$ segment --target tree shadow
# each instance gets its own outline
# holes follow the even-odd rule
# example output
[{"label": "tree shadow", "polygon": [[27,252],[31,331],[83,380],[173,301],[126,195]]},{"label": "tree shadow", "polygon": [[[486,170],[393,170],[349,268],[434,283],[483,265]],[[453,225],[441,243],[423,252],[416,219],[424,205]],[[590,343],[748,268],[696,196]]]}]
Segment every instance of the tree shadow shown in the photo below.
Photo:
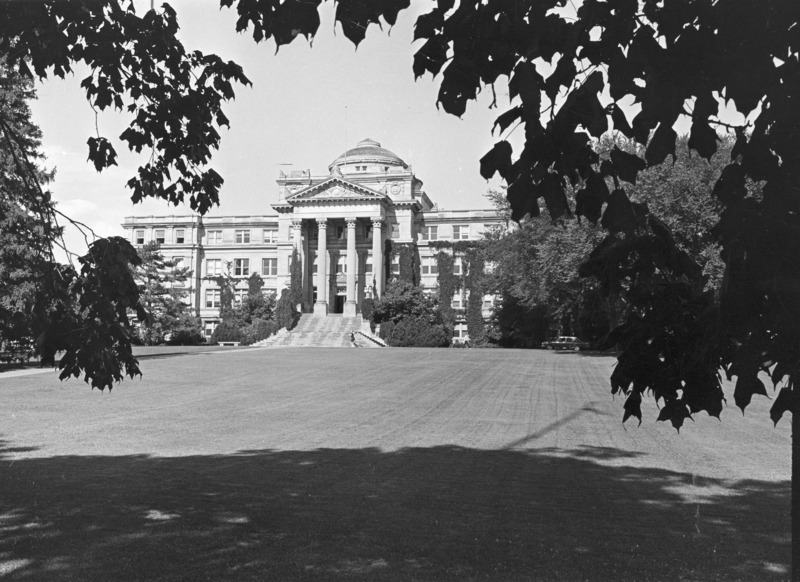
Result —
[{"label": "tree shadow", "polygon": [[627,459],[627,452],[601,447],[549,450],[482,450],[443,446],[386,452],[376,449],[324,449],[304,451],[247,450],[234,454],[167,458],[147,456],[71,456],[12,459],[7,447],[0,460],[0,576],[12,580],[510,580],[777,580],[786,578],[790,559],[788,482],[749,481],[732,483],[663,470],[603,465],[603,461]]}]

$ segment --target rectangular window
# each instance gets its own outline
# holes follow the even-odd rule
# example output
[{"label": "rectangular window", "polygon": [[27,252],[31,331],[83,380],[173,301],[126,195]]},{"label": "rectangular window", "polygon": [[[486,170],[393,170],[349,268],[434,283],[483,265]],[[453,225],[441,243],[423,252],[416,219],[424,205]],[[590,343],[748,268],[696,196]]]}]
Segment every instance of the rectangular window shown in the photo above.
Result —
[{"label": "rectangular window", "polygon": [[491,309],[493,306],[493,296],[489,295],[485,295],[483,299],[483,309]]},{"label": "rectangular window", "polygon": [[154,232],[155,241],[159,244],[164,244],[165,242],[165,230],[163,229],[156,229]]},{"label": "rectangular window", "polygon": [[314,254],[312,262],[311,269],[312,275],[316,275],[318,271],[318,263],[317,256],[318,255]]},{"label": "rectangular window", "polygon": [[247,290],[234,290],[234,301],[240,303],[242,302],[245,295],[247,295]]},{"label": "rectangular window", "polygon": [[456,275],[461,275],[462,273],[462,261],[461,257],[457,257],[454,259],[453,270],[453,274]]},{"label": "rectangular window", "polygon": [[453,334],[454,339],[462,341],[468,339],[467,328],[466,324],[461,323],[454,326],[454,336]]},{"label": "rectangular window", "polygon": [[422,240],[434,241],[438,240],[438,226],[424,226],[422,230]]},{"label": "rectangular window", "polygon": [[345,236],[345,227],[341,225],[338,225],[335,227],[336,239],[341,240],[343,240]]},{"label": "rectangular window", "polygon": [[221,259],[206,259],[206,276],[213,276],[222,274],[222,263]]},{"label": "rectangular window", "polygon": [[277,234],[277,230],[273,229],[263,229],[263,235],[262,233],[264,243],[276,243],[278,238]]},{"label": "rectangular window", "polygon": [[367,240],[371,240],[372,236],[373,228],[371,223],[366,223],[364,226],[364,238]]},{"label": "rectangular window", "polygon": [[206,244],[222,244],[222,230],[211,230],[206,232]]},{"label": "rectangular window", "polygon": [[463,309],[463,298],[460,291],[455,293],[451,301],[451,307],[455,309]]},{"label": "rectangular window", "polygon": [[346,256],[342,255],[339,255],[336,266],[336,271],[337,275],[342,274],[346,274],[347,270],[346,269]]},{"label": "rectangular window", "polygon": [[277,276],[277,258],[262,258],[262,276]]},{"label": "rectangular window", "polygon": [[373,272],[373,266],[372,255],[373,254],[369,253],[366,258],[365,261],[365,274],[372,274]]},{"label": "rectangular window", "polygon": [[310,241],[311,240],[317,240],[319,236],[319,230],[317,225],[313,224],[312,224],[308,226],[308,232]]},{"label": "rectangular window", "polygon": [[391,269],[391,274],[394,276],[399,276],[400,272],[399,256],[394,256],[393,258],[392,256]]},{"label": "rectangular window", "polygon": [[235,240],[236,244],[246,244],[250,243],[250,230],[235,230]]},{"label": "rectangular window", "polygon": [[250,275],[249,268],[249,258],[241,258],[239,259],[234,259],[234,277],[247,277]]},{"label": "rectangular window", "polygon": [[400,233],[399,226],[398,224],[392,224],[390,230],[390,237],[393,238],[398,238]]},{"label": "rectangular window", "polygon": [[204,324],[204,334],[207,338],[212,336],[217,327],[218,323],[217,321],[206,321]]},{"label": "rectangular window", "polygon": [[423,257],[421,261],[421,275],[433,275],[438,274],[438,266],[437,261],[435,257]]},{"label": "rectangular window", "polygon": [[206,308],[220,308],[220,289],[208,289],[205,293],[205,304]]},{"label": "rectangular window", "polygon": [[185,242],[185,238],[184,229],[176,229],[175,232],[175,243],[178,244],[184,244]]},{"label": "rectangular window", "polygon": [[495,263],[492,261],[486,261],[484,264],[484,272],[487,274],[492,274],[494,271],[495,267]]},{"label": "rectangular window", "polygon": [[139,245],[143,245],[145,242],[145,231],[143,230],[136,230],[135,233],[135,244]]},{"label": "rectangular window", "polygon": [[469,240],[469,225],[453,225],[453,240]]}]

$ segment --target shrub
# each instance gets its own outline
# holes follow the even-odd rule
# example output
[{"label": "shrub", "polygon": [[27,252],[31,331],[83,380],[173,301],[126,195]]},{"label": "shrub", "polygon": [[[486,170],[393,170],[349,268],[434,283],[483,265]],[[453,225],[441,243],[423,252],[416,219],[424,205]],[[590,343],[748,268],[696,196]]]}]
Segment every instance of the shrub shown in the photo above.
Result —
[{"label": "shrub", "polygon": [[294,329],[301,314],[297,313],[292,294],[289,289],[283,289],[275,310],[275,320],[279,329],[284,327],[288,330]]},{"label": "shrub", "polygon": [[234,323],[226,321],[221,321],[210,338],[210,343],[227,342],[243,342],[244,338],[244,335],[240,327]]},{"label": "shrub", "polygon": [[256,320],[251,324],[242,329],[243,342],[246,346],[268,338],[276,333],[280,328],[276,322],[272,320]]},{"label": "shrub", "polygon": [[187,313],[181,316],[170,334],[170,338],[167,342],[168,345],[196,345],[205,343],[205,338],[202,333],[202,330],[199,318]]},{"label": "shrub", "polygon": [[382,323],[381,324],[379,335],[379,337],[389,344],[388,340],[392,333],[393,329],[395,325],[393,321],[390,320]]},{"label": "shrub", "polygon": [[371,321],[373,316],[374,308],[375,303],[373,299],[368,297],[362,300],[361,309],[362,317],[367,320]]},{"label": "shrub", "polygon": [[[396,347],[445,347],[449,345],[450,341],[443,324],[432,324],[428,318],[422,317],[405,317],[393,325],[389,326],[385,339],[389,345]],[[384,323],[381,331],[384,336],[383,329]]]}]

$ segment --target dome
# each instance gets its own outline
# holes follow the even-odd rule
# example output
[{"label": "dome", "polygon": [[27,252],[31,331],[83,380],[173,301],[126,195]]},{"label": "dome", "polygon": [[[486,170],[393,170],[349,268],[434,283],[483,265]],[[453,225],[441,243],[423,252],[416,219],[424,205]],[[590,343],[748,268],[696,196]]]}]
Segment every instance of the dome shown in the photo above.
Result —
[{"label": "dome", "polygon": [[358,143],[355,147],[348,150],[339,156],[330,164],[329,169],[346,164],[363,163],[371,163],[407,167],[406,163],[394,153],[387,149],[383,148],[379,142],[371,139],[365,139]]}]

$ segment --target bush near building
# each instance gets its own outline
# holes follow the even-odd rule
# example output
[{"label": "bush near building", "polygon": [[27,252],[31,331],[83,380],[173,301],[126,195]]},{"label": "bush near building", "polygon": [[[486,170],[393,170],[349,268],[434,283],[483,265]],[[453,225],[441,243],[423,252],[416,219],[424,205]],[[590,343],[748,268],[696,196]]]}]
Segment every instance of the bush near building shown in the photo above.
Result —
[{"label": "bush near building", "polygon": [[398,280],[389,284],[383,296],[374,305],[372,322],[381,325],[380,336],[389,345],[395,347],[444,347],[450,344],[450,335],[443,324],[442,317],[436,298],[426,295],[421,287],[416,286],[405,280]]}]

